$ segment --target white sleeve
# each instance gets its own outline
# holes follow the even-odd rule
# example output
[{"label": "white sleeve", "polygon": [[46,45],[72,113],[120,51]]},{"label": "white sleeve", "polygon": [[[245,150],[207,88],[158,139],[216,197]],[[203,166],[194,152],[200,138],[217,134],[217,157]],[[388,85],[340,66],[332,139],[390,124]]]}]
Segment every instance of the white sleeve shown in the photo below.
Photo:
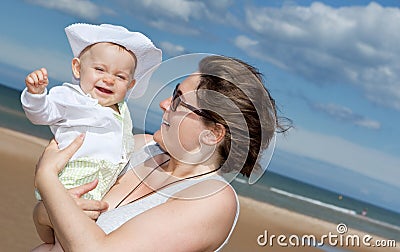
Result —
[{"label": "white sleeve", "polygon": [[63,107],[56,103],[51,100],[47,94],[47,88],[43,94],[32,94],[27,91],[26,87],[21,94],[21,100],[22,106],[28,119],[34,124],[43,125],[51,125],[61,120],[63,112]]}]

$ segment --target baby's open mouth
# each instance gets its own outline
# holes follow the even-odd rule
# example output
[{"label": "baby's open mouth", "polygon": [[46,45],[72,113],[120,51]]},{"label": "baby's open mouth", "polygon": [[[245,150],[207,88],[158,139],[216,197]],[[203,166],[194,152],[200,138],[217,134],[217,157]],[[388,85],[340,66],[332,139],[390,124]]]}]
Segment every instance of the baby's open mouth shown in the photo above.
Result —
[{"label": "baby's open mouth", "polygon": [[110,94],[114,93],[110,90],[100,87],[97,87],[95,88],[101,92],[109,94]]}]

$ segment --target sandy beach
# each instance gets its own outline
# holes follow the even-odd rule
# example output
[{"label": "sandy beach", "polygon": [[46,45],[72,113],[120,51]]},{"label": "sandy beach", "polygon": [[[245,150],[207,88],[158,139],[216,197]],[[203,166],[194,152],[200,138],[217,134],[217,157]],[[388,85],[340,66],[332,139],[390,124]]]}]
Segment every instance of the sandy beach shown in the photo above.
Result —
[{"label": "sandy beach", "polygon": [[[2,172],[0,179],[0,191],[2,202],[0,210],[1,217],[0,222],[0,251],[27,251],[40,243],[32,221],[32,209],[35,203],[33,188],[34,167],[44,147],[48,141],[6,129],[0,128],[0,165]],[[227,247],[223,251],[295,251],[299,252],[306,251],[335,251],[308,247],[280,247],[275,237],[272,248],[269,243],[261,247],[256,239],[261,235],[260,242],[265,242],[265,232],[267,231],[269,237],[283,235],[287,237],[293,236],[312,235],[319,237],[336,232],[336,224],[330,223],[299,214],[248,198],[240,197],[241,211],[238,224]],[[400,243],[396,248],[358,247],[335,247],[340,251],[346,250],[351,251],[400,251]],[[367,234],[354,230],[350,230],[345,234],[356,234],[362,237]],[[373,237],[372,244],[375,240],[383,238]]]}]

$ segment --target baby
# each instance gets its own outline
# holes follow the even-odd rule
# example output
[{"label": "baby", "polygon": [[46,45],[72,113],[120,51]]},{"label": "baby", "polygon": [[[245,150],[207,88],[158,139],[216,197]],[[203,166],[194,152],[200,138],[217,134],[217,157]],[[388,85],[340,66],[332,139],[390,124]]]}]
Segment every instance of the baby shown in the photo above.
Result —
[{"label": "baby", "polygon": [[[99,182],[95,189],[84,195],[84,198],[100,200],[115,182],[120,172],[126,164],[133,149],[132,123],[128,109],[124,99],[128,91],[132,88],[131,97],[140,97],[147,88],[148,82],[145,73],[152,70],[156,66],[161,63],[161,50],[155,47],[151,40],[141,33],[128,31],[125,27],[106,24],[96,25],[77,23],[64,28],[73,52],[72,71],[76,84],[65,83],[61,86],[53,87],[47,95],[48,75],[46,68],[42,68],[31,73],[25,79],[26,87],[21,95],[21,102],[27,117],[32,123],[42,125],[49,125],[60,149],[66,148],[80,133],[85,133],[84,143],[59,175],[60,180],[67,189],[90,182],[97,178]],[[40,201],[40,195],[36,190],[36,196]]]}]

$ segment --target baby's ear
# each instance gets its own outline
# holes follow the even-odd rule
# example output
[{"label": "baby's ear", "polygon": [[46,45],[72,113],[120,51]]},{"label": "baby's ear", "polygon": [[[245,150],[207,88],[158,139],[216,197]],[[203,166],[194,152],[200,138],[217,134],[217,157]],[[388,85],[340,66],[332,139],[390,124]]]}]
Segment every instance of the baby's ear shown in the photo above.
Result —
[{"label": "baby's ear", "polygon": [[73,58],[72,61],[72,72],[74,76],[76,79],[80,79],[80,74],[81,62],[79,58]]},{"label": "baby's ear", "polygon": [[133,88],[136,82],[136,80],[134,79],[129,83],[128,88],[129,89]]}]

